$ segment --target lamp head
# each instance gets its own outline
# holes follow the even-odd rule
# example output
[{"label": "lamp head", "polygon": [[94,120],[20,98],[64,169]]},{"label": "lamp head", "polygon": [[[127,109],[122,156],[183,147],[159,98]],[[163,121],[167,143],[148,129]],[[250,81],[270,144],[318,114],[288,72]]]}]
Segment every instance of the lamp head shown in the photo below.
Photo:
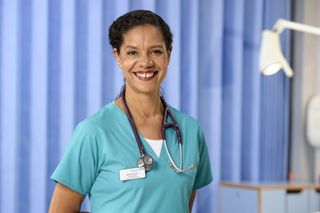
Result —
[{"label": "lamp head", "polygon": [[273,31],[268,30],[264,30],[262,36],[262,40],[260,52],[260,69],[262,74],[265,75],[270,75],[274,74],[282,69],[288,77],[292,77],[293,76],[293,72],[291,68],[283,55],[281,48],[280,39],[280,37],[278,33]]}]

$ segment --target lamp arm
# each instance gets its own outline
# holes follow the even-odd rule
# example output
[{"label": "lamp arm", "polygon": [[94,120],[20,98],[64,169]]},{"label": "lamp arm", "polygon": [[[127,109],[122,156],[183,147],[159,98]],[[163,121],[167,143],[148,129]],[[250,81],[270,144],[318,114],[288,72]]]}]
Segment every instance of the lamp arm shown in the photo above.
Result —
[{"label": "lamp arm", "polygon": [[308,25],[295,22],[286,20],[284,19],[278,19],[278,20],[275,24],[273,28],[273,30],[277,32],[279,34],[286,28],[298,31],[300,31],[313,34],[320,35],[320,28]]}]

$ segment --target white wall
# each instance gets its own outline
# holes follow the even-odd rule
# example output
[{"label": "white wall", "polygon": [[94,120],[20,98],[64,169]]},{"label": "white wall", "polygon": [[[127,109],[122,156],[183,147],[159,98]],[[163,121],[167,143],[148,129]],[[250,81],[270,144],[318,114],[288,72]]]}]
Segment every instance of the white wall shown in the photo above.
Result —
[{"label": "white wall", "polygon": [[[291,168],[295,175],[298,181],[319,181],[319,176],[315,177],[315,173],[320,174],[320,158],[318,153],[316,156],[316,149],[309,145],[306,136],[306,110],[311,97],[316,94],[320,94],[320,37],[295,31],[292,33],[293,49],[294,51],[291,60],[295,74],[292,83],[292,93],[291,132],[292,141],[291,150]],[[294,8],[294,20],[306,24],[320,27],[320,17],[319,13],[320,7],[320,0],[308,0],[306,1],[296,0]]]}]

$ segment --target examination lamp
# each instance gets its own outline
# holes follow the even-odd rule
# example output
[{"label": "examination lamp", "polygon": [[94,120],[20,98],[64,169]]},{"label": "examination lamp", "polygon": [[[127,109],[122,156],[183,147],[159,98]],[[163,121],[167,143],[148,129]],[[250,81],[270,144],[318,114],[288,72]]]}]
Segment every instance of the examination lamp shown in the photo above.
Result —
[{"label": "examination lamp", "polygon": [[282,68],[288,78],[293,76],[293,71],[284,56],[282,52],[280,40],[280,35],[284,29],[288,28],[288,29],[300,31],[313,34],[320,35],[320,28],[315,27],[282,19],[278,19],[274,26],[272,30],[264,30],[262,35],[262,39],[260,53],[260,70],[263,75],[271,75],[277,73]]}]

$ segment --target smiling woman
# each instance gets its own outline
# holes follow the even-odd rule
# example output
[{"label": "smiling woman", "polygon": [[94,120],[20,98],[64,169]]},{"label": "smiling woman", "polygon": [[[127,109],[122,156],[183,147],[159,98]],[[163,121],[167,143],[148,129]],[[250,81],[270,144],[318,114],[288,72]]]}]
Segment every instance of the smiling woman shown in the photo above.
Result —
[{"label": "smiling woman", "polygon": [[142,10],[136,10],[123,15],[113,22],[109,30],[109,38],[117,64],[121,68],[125,82],[119,98],[103,107],[99,112],[81,122],[76,128],[71,142],[63,158],[51,177],[57,183],[53,194],[49,212],[78,212],[84,197],[88,194],[92,212],[137,212],[141,213],[148,212],[191,212],[196,190],[210,183],[212,179],[209,157],[202,129],[196,120],[168,105],[160,93],[160,87],[166,75],[172,48],[172,35],[168,26],[161,17],[150,11]]},{"label": "smiling woman", "polygon": [[160,90],[160,86],[167,72],[168,65],[171,51],[171,47],[167,48],[160,30],[156,27],[150,24],[146,24],[134,28],[124,34],[124,39],[120,49],[114,48],[114,54],[118,64],[121,69],[126,80],[127,93],[134,91],[140,93],[154,93],[152,97],[159,97]]}]

